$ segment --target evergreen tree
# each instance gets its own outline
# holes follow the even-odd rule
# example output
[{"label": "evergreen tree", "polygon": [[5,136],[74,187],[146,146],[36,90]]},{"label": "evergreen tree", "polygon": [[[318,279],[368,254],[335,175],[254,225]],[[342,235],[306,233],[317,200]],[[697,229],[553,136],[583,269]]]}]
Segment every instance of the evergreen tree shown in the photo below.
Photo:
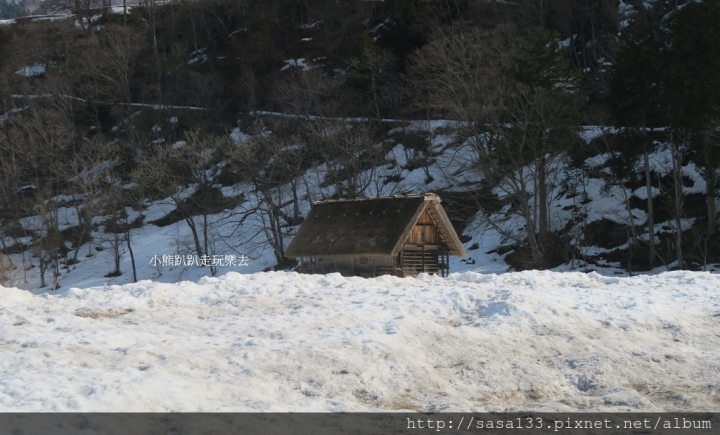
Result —
[{"label": "evergreen tree", "polygon": [[690,149],[692,158],[701,169],[707,184],[708,235],[713,235],[716,231],[716,215],[715,201],[717,182],[717,170],[720,165],[720,150],[716,133],[720,111],[720,0],[706,0],[700,3],[690,2],[673,14],[668,25],[670,32],[670,49],[667,66],[668,99],[671,109],[671,123]]},{"label": "evergreen tree", "polygon": [[654,142],[647,134],[647,125],[666,125],[666,103],[664,99],[666,92],[664,54],[666,48],[665,35],[659,25],[648,21],[642,17],[638,17],[622,34],[621,47],[616,59],[612,87],[611,109],[616,123],[622,129],[621,140],[622,146],[618,148],[615,158],[623,161],[620,166],[626,167],[633,166],[638,157],[642,156],[644,166],[648,213],[648,263],[651,268],[655,258],[654,210],[649,162],[649,154],[654,150]]},{"label": "evergreen tree", "polygon": [[517,48],[510,74],[516,81],[519,95],[523,95],[528,101],[528,106],[543,108],[548,111],[544,115],[541,110],[537,112],[537,137],[544,138],[537,141],[537,146],[531,147],[530,151],[538,169],[538,227],[541,243],[545,242],[549,232],[547,173],[548,158],[568,149],[577,137],[576,132],[580,121],[579,115],[582,102],[579,90],[580,78],[576,71],[572,69],[566,52],[557,42],[559,36],[543,28],[533,28]]},{"label": "evergreen tree", "polygon": [[617,55],[613,74],[611,106],[614,117],[618,126],[629,128],[645,127],[649,125],[666,125],[665,103],[663,99],[666,93],[665,72],[666,66],[663,62],[666,47],[665,36],[660,25],[648,21],[643,17],[638,17],[622,34],[620,50]]}]

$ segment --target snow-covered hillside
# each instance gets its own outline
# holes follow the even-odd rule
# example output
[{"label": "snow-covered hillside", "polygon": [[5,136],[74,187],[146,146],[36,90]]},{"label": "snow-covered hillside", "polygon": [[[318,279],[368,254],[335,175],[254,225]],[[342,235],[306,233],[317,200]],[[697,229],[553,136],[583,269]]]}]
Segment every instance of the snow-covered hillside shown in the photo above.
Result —
[{"label": "snow-covered hillside", "polygon": [[[637,226],[640,240],[648,240],[649,234],[641,228],[647,219],[647,212],[640,208],[633,208],[631,218],[626,207],[625,197],[641,205],[647,198],[645,188],[630,190],[619,184],[608,184],[603,177],[607,175],[609,154],[604,153],[585,159],[584,166],[593,172],[578,178],[578,169],[568,163],[568,157],[559,158],[551,170],[555,180],[581,179],[582,183],[568,187],[569,182],[554,183],[549,204],[551,229],[565,234],[576,251],[576,258],[553,268],[557,271],[595,271],[607,275],[628,274],[624,263],[606,257],[628,249],[629,240],[622,226],[631,222]],[[398,128],[390,132],[406,131],[425,135],[436,156],[426,169],[409,163],[415,151],[398,142],[387,154],[382,165],[363,171],[362,178],[374,180],[395,180],[387,183],[372,182],[364,193],[368,196],[433,192],[461,194],[470,192],[482,185],[482,178],[467,167],[471,151],[467,142],[461,142],[450,121],[412,122],[403,129]],[[196,280],[212,275],[208,267],[198,267],[190,230],[183,220],[164,226],[152,224],[175,212],[177,206],[167,199],[147,202],[142,213],[142,227],[132,230],[132,242],[138,279],[171,283],[183,280]],[[219,260],[217,274],[230,272],[253,273],[273,268],[278,264],[265,233],[265,217],[260,213],[242,214],[261,206],[262,200],[249,184],[240,183],[220,189],[224,198],[244,198],[237,207],[209,216],[212,253]],[[465,234],[467,257],[451,257],[450,271],[463,272],[502,273],[513,269],[506,259],[512,242],[508,235],[521,239],[526,230],[506,191],[499,187],[493,190],[499,201],[505,201],[502,208],[493,214],[477,213],[459,233]],[[98,226],[92,234],[93,241],[75,248],[66,242],[69,251],[79,250],[78,263],[62,268],[58,281],[60,288],[120,285],[133,282],[131,259],[124,243],[119,244],[121,276],[106,276],[113,268],[112,236],[104,233],[103,223],[107,216],[100,216],[93,219]],[[35,292],[52,291],[52,274],[46,270],[47,287],[40,287],[40,270],[31,250],[8,256],[14,268],[7,268],[6,286],[14,286]],[[312,201],[329,198],[336,193],[334,186],[324,183],[328,170],[324,164],[308,169],[297,191],[302,216],[308,213]],[[77,207],[71,205],[76,196],[60,195],[53,199],[59,203],[57,215],[59,231],[67,231],[78,225]],[[702,195],[706,187],[697,167],[690,163],[682,168],[688,183],[683,189],[685,195]],[[667,176],[673,164],[668,147],[660,147],[650,157],[650,169],[659,176]],[[654,230],[658,244],[672,232],[672,221],[655,221]],[[291,215],[293,192],[285,184],[276,190],[283,198],[285,214]],[[43,216],[35,215],[18,221],[28,231],[39,231]],[[607,222],[619,228],[620,234],[598,231],[596,235],[586,230],[588,226]],[[599,127],[585,127],[582,136],[588,144],[608,131]],[[5,237],[2,243],[7,247],[29,243],[32,239]],[[249,136],[236,128],[231,136],[240,147]],[[657,265],[650,273],[660,273],[676,266],[675,262]],[[284,230],[286,247],[299,226],[289,226]],[[129,222],[140,218],[140,212],[126,206]],[[682,220],[684,230],[689,231],[697,219],[691,216]],[[187,186],[179,189],[184,197],[193,195],[197,186]],[[712,271],[720,270],[720,266],[711,261],[702,268]],[[194,265],[185,265],[187,257],[193,257]],[[177,262],[167,261],[170,257],[183,259]],[[226,256],[234,257],[234,261],[226,261]],[[196,226],[203,218],[196,216]]]},{"label": "snow-covered hillside", "polygon": [[593,273],[522,272],[499,275],[465,272],[443,279],[434,277],[361,279],[276,272],[249,274],[229,273],[219,277],[174,284],[145,281],[106,288],[63,288],[55,294],[34,295],[26,290],[0,287],[0,411],[333,411],[396,410],[437,411],[526,410],[720,410],[720,275],[698,272],[676,272],[629,278],[612,278]]}]

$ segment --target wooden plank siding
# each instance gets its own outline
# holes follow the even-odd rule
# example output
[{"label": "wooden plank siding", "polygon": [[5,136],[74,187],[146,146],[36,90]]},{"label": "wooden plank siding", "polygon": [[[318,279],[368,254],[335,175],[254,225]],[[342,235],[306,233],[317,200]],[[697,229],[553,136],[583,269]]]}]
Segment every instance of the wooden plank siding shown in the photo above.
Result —
[{"label": "wooden plank siding", "polygon": [[410,235],[406,243],[417,244],[423,244],[436,245],[443,244],[438,230],[430,215],[427,210],[424,210],[415,226],[413,227]]},{"label": "wooden plank siding", "polygon": [[399,255],[399,262],[402,272],[402,276],[416,276],[420,273],[437,274],[444,277],[448,275],[449,271],[449,256],[446,249],[442,246],[422,245],[406,245]]},{"label": "wooden plank siding", "polygon": [[416,224],[413,228],[399,255],[399,261],[402,272],[402,276],[415,276],[420,273],[437,274],[443,276],[447,276],[448,272],[448,262],[446,259],[446,250],[440,233],[430,213],[426,208],[421,215]]},{"label": "wooden plank siding", "polygon": [[386,274],[395,274],[395,262],[393,256],[386,256],[370,255],[368,256],[333,256],[313,257],[306,259],[302,259],[301,262],[308,265],[308,269],[318,273],[328,273],[337,272],[345,276],[352,276],[373,277]]}]

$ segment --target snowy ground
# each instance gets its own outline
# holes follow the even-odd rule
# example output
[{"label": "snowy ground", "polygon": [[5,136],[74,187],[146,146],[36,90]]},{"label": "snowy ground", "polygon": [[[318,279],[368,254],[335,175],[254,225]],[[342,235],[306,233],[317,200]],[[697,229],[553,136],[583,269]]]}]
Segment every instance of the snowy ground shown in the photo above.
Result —
[{"label": "snowy ground", "polygon": [[0,411],[350,411],[385,410],[448,411],[514,410],[720,410],[720,274],[679,272],[629,278],[604,277],[595,273],[522,272],[499,275],[464,272],[445,279],[434,277],[361,279],[276,272],[248,274],[230,273],[220,277],[174,284],[143,281],[136,284],[83,289],[63,288],[54,295],[0,287]]}]

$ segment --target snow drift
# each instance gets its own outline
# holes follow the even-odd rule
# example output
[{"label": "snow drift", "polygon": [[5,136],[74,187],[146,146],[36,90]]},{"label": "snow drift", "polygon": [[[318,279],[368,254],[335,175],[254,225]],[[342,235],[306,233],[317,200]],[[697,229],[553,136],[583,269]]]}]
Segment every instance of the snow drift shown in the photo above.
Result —
[{"label": "snow drift", "polygon": [[565,410],[720,410],[720,276],[707,273],[677,272],[629,278],[604,277],[595,273],[524,272],[490,276],[466,271],[446,279],[421,275],[418,279],[387,277],[369,279],[275,272],[242,275],[237,273],[174,284],[145,281],[106,288],[68,289],[53,295],[0,287],[0,411],[347,411],[392,410],[434,411]]}]

